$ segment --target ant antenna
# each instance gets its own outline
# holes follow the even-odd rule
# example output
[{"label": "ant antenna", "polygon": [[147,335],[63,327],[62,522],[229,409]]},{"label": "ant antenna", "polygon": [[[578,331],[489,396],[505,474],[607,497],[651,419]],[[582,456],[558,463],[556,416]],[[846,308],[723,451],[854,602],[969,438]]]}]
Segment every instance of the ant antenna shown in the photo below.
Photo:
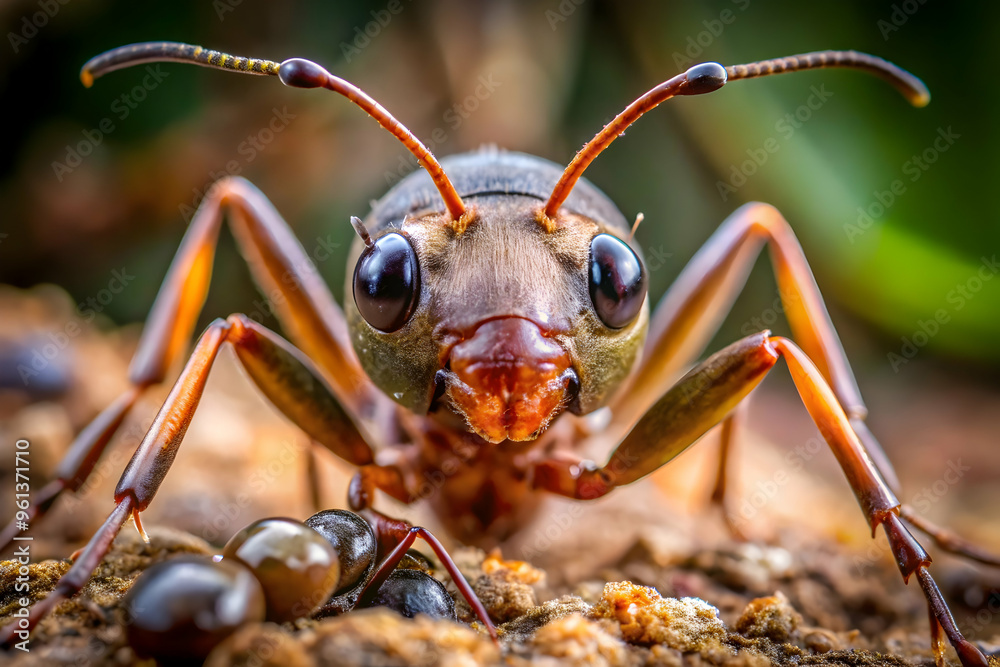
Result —
[{"label": "ant antenna", "polygon": [[421,141],[382,106],[358,87],[330,73],[319,65],[309,60],[294,58],[279,63],[263,59],[240,57],[193,45],[175,42],[143,42],[113,49],[91,59],[81,68],[80,77],[84,86],[90,87],[96,78],[115,70],[152,62],[178,62],[198,64],[207,67],[255,75],[276,76],[287,86],[299,88],[326,88],[342,95],[365,111],[394,136],[413,154],[430,175],[454,221],[459,221],[466,212],[463,202],[438,161]]},{"label": "ant antenna", "polygon": [[[712,92],[722,87],[728,81],[761,77],[780,73],[823,68],[847,68],[867,71],[890,83],[915,107],[923,107],[930,102],[930,93],[922,81],[910,73],[883,59],[867,54],[854,51],[820,51],[741,65],[725,67],[717,63],[705,63],[693,66],[686,71],[656,86],[630,104],[577,153],[555,186],[542,212],[544,218],[552,220],[589,164],[637,119],[669,98],[680,95],[698,95]],[[555,223],[546,226],[554,229]]]},{"label": "ant antenna", "polygon": [[361,219],[356,216],[351,216],[350,221],[355,231],[362,240],[365,246],[368,248],[374,247],[374,243],[366,227]]},{"label": "ant antenna", "polygon": [[636,216],[635,220],[632,226],[629,234],[627,238],[627,241],[631,242],[634,237],[637,230],[639,226],[644,220],[644,214],[640,211]]}]

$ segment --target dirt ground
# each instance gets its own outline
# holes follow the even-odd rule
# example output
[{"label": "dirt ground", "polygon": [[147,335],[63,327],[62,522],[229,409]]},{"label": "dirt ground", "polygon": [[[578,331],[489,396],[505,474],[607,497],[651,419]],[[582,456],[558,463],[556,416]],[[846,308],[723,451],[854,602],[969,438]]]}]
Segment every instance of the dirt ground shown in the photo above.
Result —
[{"label": "dirt ground", "polygon": [[[247,625],[214,651],[207,665],[601,665],[932,664],[925,605],[916,585],[904,586],[882,535],[872,540],[847,484],[785,380],[768,381],[754,396],[749,431],[738,447],[732,517],[751,540],[733,540],[717,511],[706,504],[716,448],[714,433],[657,474],[593,504],[554,501],[498,555],[456,546],[454,556],[501,628],[500,648],[472,626],[422,618],[410,621],[385,610],[366,610],[320,621]],[[0,665],[141,665],[125,642],[119,601],[133,579],[149,565],[182,552],[217,553],[230,535],[257,518],[280,515],[304,518],[313,512],[304,488],[306,440],[257,395],[225,352],[170,475],[143,519],[153,543],[145,546],[129,523],[84,593],[61,605],[31,638],[30,652],[0,652]],[[17,374],[0,393],[0,524],[13,515],[14,442],[30,442],[30,488],[40,490],[76,431],[124,389],[127,364],[138,332],[134,327],[104,332],[81,320],[64,294],[52,287],[25,293],[0,288],[1,365],[44,352],[26,386]],[[875,431],[897,464],[907,503],[986,547],[1000,552],[1000,461],[994,445],[1000,396],[995,389],[958,382],[927,365],[913,364],[898,375],[871,373],[862,377]],[[81,545],[109,513],[114,484],[168,388],[150,392],[135,410],[88,484],[74,497],[61,498],[45,521],[32,526],[32,598],[41,597],[68,566],[64,558]],[[924,540],[935,559],[933,572],[963,631],[989,653],[1000,653],[1000,573],[940,553]],[[323,458],[324,505],[342,508],[350,467]],[[16,564],[0,562],[0,623],[19,606],[12,585]],[[435,528],[434,518],[380,499],[380,508]],[[46,329],[64,332],[66,339],[48,337]],[[468,608],[458,603],[460,618],[469,621]]]}]

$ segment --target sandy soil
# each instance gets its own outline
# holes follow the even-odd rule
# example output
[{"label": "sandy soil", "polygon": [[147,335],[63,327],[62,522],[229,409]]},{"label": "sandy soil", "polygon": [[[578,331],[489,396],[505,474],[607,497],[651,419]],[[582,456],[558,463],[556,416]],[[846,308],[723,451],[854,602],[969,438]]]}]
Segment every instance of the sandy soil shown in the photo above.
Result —
[{"label": "sandy soil", "polygon": [[[597,665],[931,664],[925,605],[916,586],[904,586],[881,534],[873,541],[842,476],[785,381],[767,382],[755,395],[749,432],[740,445],[732,507],[749,543],[732,539],[717,512],[706,504],[716,448],[713,434],[658,474],[593,504],[554,502],[496,557],[459,546],[454,555],[504,632],[500,649],[473,626],[426,619],[407,620],[384,610],[366,610],[320,621],[248,625],[215,650],[207,664],[284,665],[580,664]],[[215,553],[230,535],[258,517],[281,515],[303,518],[313,513],[304,486],[306,440],[260,399],[225,352],[171,473],[144,519],[153,544],[143,545],[129,524],[83,594],[60,606],[31,639],[31,653],[0,653],[0,664],[31,665],[139,664],[124,638],[120,600],[133,579],[149,565],[182,552]],[[1000,397],[994,390],[958,382],[930,367],[910,365],[906,377],[873,373],[861,378],[872,409],[871,424],[898,465],[907,501],[983,545],[1000,551],[1000,464],[993,444]],[[75,432],[126,387],[125,374],[137,329],[102,331],[80,320],[63,293],[48,287],[29,294],[0,290],[0,343],[0,357],[32,359],[32,351],[55,345],[27,384],[14,382],[0,392],[0,521],[13,515],[14,442],[22,437],[31,443],[31,488],[41,489]],[[117,477],[164,395],[167,388],[151,392],[137,408],[88,484],[77,496],[61,499],[44,522],[32,526],[32,597],[42,596],[68,566],[62,559],[82,544],[108,513]],[[932,550],[934,573],[962,629],[988,652],[1000,651],[1000,575]],[[342,506],[350,467],[323,457],[324,506]],[[0,621],[18,607],[10,584],[17,568],[0,562]],[[434,527],[433,517],[380,500],[382,509]],[[43,333],[52,329],[67,334],[63,347]],[[468,608],[459,602],[460,617],[468,621]]]}]

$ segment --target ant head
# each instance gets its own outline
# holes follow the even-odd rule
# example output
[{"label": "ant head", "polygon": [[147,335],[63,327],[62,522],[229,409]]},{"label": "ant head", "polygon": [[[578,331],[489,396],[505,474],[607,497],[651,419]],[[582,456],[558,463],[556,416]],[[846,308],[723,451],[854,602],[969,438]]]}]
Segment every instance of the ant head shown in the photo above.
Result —
[{"label": "ant head", "polygon": [[378,202],[364,225],[357,219],[360,237],[355,246],[345,307],[355,349],[369,377],[398,402],[419,413],[430,411],[493,442],[533,440],[565,409],[582,415],[603,406],[631,369],[644,342],[648,319],[647,274],[625,218],[605,195],[584,180],[568,198],[556,230],[539,223],[540,208],[562,171],[558,165],[533,156],[491,150],[450,157],[443,161],[472,216],[466,230],[440,225],[441,203],[428,176],[421,171],[410,175]]}]

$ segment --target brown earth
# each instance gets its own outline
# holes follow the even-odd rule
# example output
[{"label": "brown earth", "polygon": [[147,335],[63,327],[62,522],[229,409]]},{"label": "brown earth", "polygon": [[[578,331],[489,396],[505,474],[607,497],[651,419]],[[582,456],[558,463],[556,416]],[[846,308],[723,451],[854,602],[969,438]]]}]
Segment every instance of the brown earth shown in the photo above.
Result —
[{"label": "brown earth", "polygon": [[[384,610],[362,610],[329,620],[246,626],[213,652],[209,665],[371,665],[562,664],[599,665],[932,664],[925,606],[916,586],[904,586],[881,535],[873,542],[829,451],[811,445],[817,434],[788,388],[777,381],[757,391],[749,432],[740,449],[733,505],[740,528],[754,538],[746,543],[730,538],[717,512],[705,506],[715,446],[698,445],[658,474],[592,505],[555,501],[502,552],[506,560],[467,548],[454,548],[454,556],[503,631],[499,650],[475,627],[423,618],[408,620]],[[119,601],[133,579],[150,564],[182,552],[215,553],[234,531],[262,516],[305,517],[312,513],[304,487],[305,439],[268,407],[224,354],[170,475],[143,520],[153,540],[146,546],[128,525],[82,595],[62,604],[31,638],[30,653],[0,651],[0,665],[97,665],[140,664],[125,642]],[[924,366],[907,377],[870,375],[862,385],[871,400],[873,428],[897,463],[910,503],[986,546],[1000,551],[1000,466],[993,443],[1000,398],[994,390],[957,382]],[[31,443],[31,489],[41,489],[74,433],[125,387],[125,372],[137,329],[106,330],[82,323],[43,367],[48,376],[0,392],[0,522],[13,515],[14,442],[22,437]],[[45,521],[32,526],[32,598],[43,595],[68,566],[62,559],[81,545],[107,514],[118,475],[165,392],[151,392],[137,408],[90,483],[74,498],[62,498]],[[933,551],[933,570],[961,628],[990,653],[1000,649],[1000,574]],[[62,330],[79,318],[62,292],[48,288],[28,294],[0,289],[0,349],[43,350],[45,331]],[[341,507],[350,468],[326,458],[321,461],[325,504]],[[0,622],[18,607],[11,583],[17,567],[0,562]],[[386,501],[382,509],[434,527],[433,518]],[[961,471],[958,484],[943,483],[948,469]],[[470,610],[459,600],[459,615],[468,622]]]}]

